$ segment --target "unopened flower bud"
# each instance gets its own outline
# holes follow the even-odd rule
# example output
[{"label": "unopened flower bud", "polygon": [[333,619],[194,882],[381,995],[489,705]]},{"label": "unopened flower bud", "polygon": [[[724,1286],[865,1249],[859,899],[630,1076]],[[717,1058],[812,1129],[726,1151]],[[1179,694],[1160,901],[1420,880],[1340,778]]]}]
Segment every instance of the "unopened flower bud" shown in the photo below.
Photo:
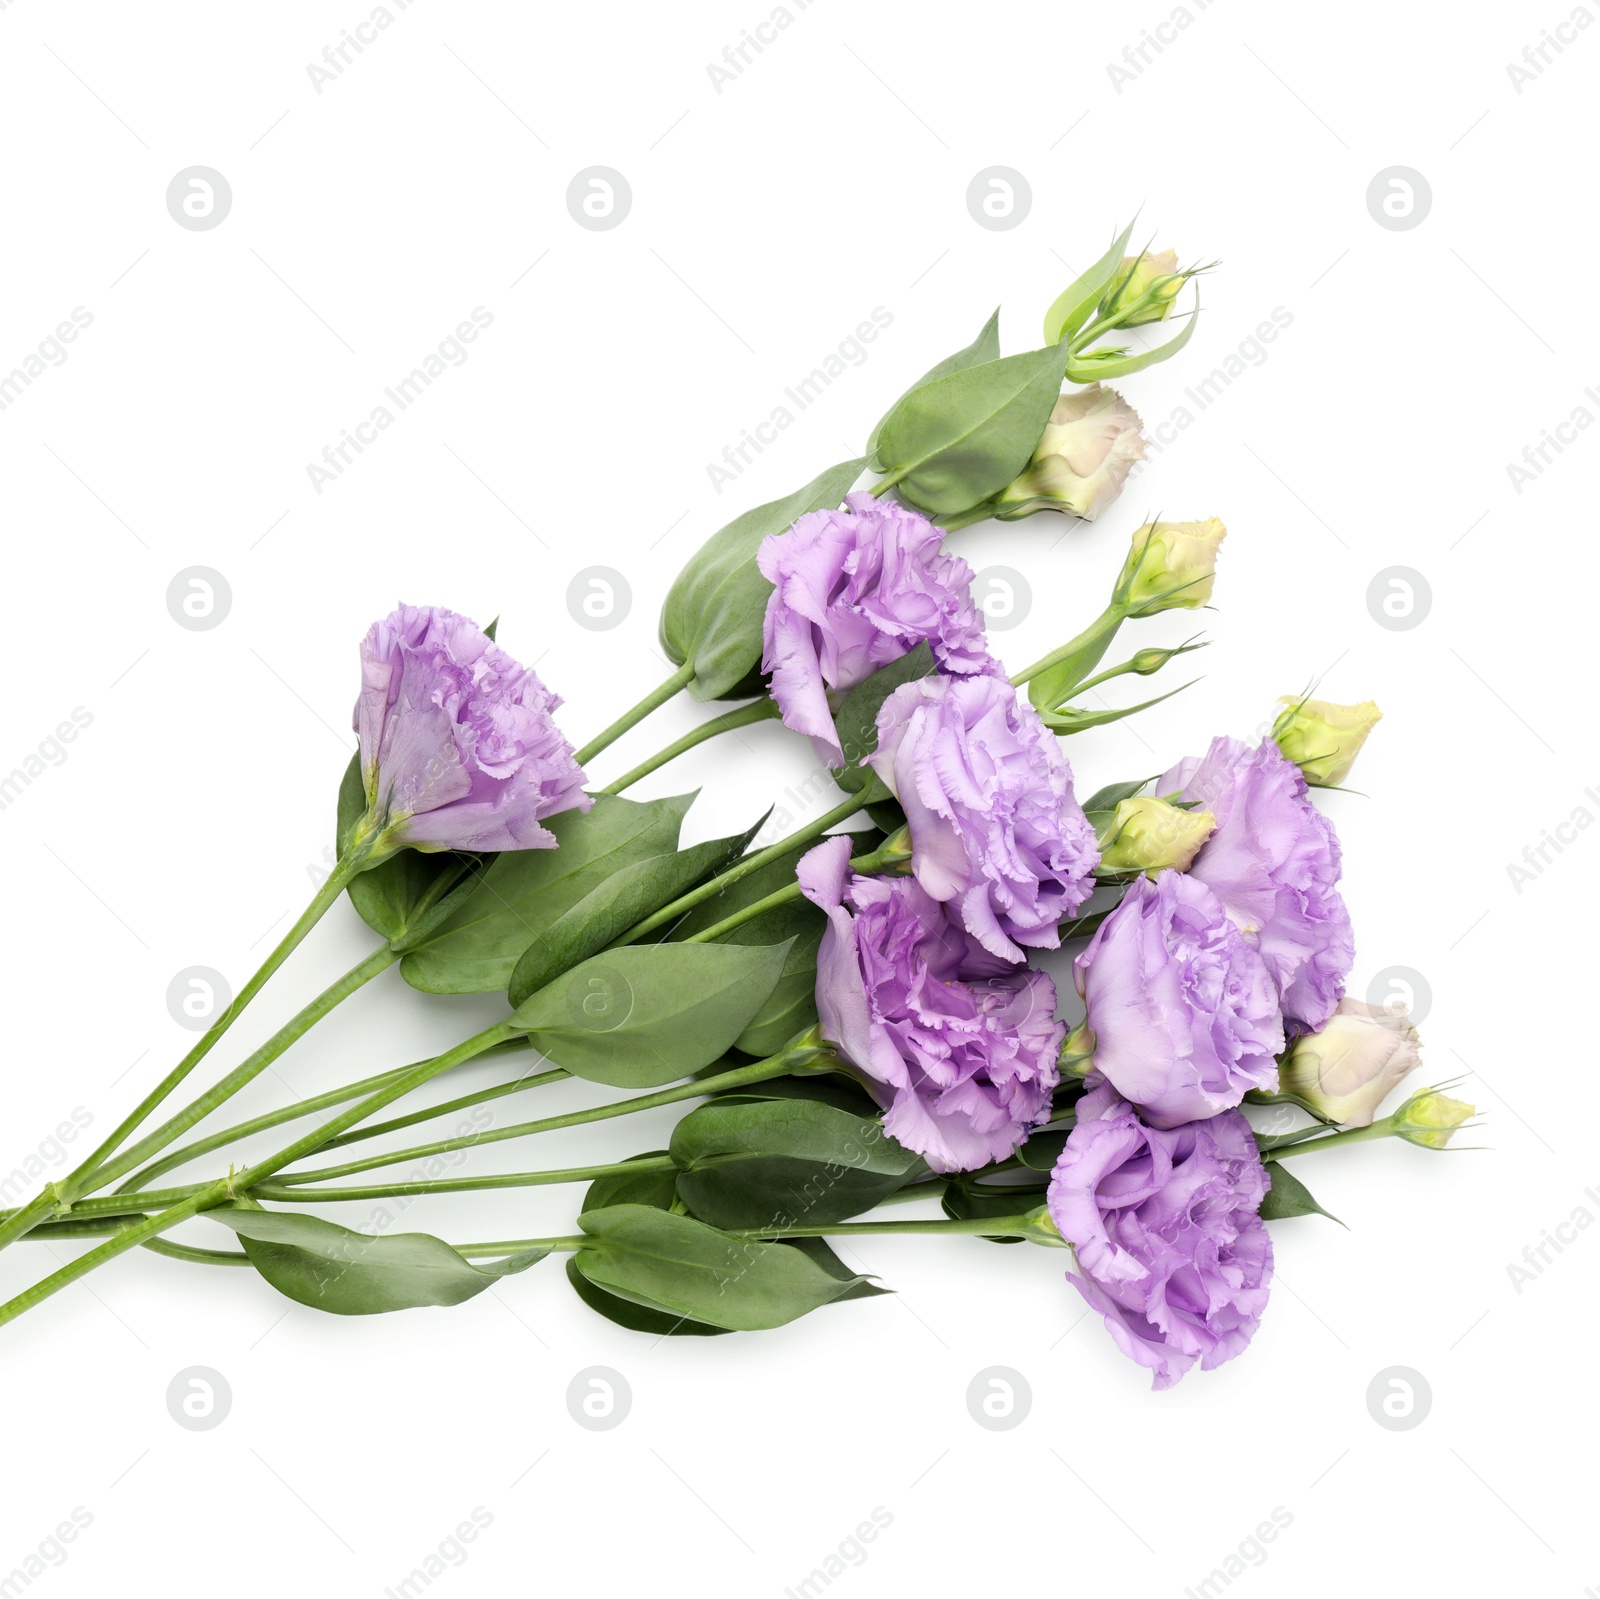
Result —
[{"label": "unopened flower bud", "polygon": [[1170,249],[1160,252],[1146,252],[1137,257],[1125,257],[1113,283],[1113,292],[1100,306],[1101,317],[1119,316],[1119,325],[1126,327],[1166,320],[1186,277],[1178,270],[1176,249]]},{"label": "unopened flower bud", "polygon": [[1133,464],[1145,455],[1139,415],[1113,390],[1093,383],[1085,388],[1068,390],[1058,399],[1027,469],[999,494],[993,514],[999,520],[1016,520],[1042,510],[1055,510],[1092,520],[1116,499]]},{"label": "unopened flower bud", "polygon": [[1299,1038],[1280,1069],[1279,1092],[1297,1097],[1325,1119],[1355,1128],[1369,1126],[1383,1100],[1420,1062],[1419,1034],[1402,1010],[1375,1008],[1355,999],[1344,998],[1321,1032]]},{"label": "unopened flower bud", "polygon": [[1348,706],[1326,701],[1285,696],[1278,702],[1281,708],[1273,729],[1273,737],[1287,759],[1300,766],[1309,784],[1336,787],[1345,781],[1365,740],[1382,715],[1373,701]]},{"label": "unopened flower bud", "polygon": [[1059,1055],[1059,1067],[1063,1076],[1086,1077],[1092,1068],[1094,1051],[1096,1046],[1095,1035],[1086,1019],[1068,1034],[1061,1047]]},{"label": "unopened flower bud", "polygon": [[1216,826],[1216,818],[1211,811],[1182,808],[1165,799],[1139,795],[1118,803],[1102,847],[1100,866],[1103,871],[1143,871],[1152,878],[1163,869],[1186,871]]},{"label": "unopened flower bud", "polygon": [[1217,551],[1227,531],[1221,520],[1214,517],[1204,521],[1149,523],[1136,530],[1115,594],[1131,615],[1148,616],[1173,608],[1197,608],[1208,602],[1212,595]]},{"label": "unopened flower bud", "polygon": [[1407,1100],[1390,1119],[1394,1133],[1407,1141],[1422,1147],[1438,1150],[1446,1148],[1454,1132],[1476,1115],[1476,1107],[1448,1096],[1436,1089],[1425,1089]]}]

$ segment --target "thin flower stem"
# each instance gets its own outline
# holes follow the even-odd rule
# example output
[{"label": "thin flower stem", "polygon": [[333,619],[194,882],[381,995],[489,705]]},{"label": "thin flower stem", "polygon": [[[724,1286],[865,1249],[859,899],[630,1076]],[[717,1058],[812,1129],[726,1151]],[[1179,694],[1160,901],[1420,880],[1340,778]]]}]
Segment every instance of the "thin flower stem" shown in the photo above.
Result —
[{"label": "thin flower stem", "polygon": [[254,1190],[283,1167],[321,1147],[324,1142],[445,1071],[516,1035],[516,1028],[508,1022],[493,1025],[441,1055],[415,1065],[381,1089],[279,1151],[233,1175],[196,1189],[169,1207],[122,1230],[102,1244],[0,1306],[0,1325],[4,1325],[45,1299],[128,1250],[154,1238],[198,1214]]},{"label": "thin flower stem", "polygon": [[142,1188],[157,1177],[188,1163],[202,1155],[282,1124],[370,1093],[409,1071],[409,1066],[401,1066],[340,1087],[237,1124],[170,1151],[123,1182],[119,1192]]},{"label": "thin flower stem", "polygon": [[[802,896],[801,884],[796,880],[730,915],[714,925],[688,937],[683,942],[710,942],[768,911],[792,902]],[[851,871],[858,875],[868,875],[882,870],[887,866],[903,862],[907,858],[902,851],[884,849],[855,857],[849,863]]]},{"label": "thin flower stem", "polygon": [[575,760],[580,767],[585,765],[646,717],[690,684],[695,676],[695,665],[688,661],[670,677],[576,753]]},{"label": "thin flower stem", "polygon": [[1286,1157],[1312,1151],[1347,1145],[1387,1136],[1393,1133],[1392,1118],[1385,1118],[1366,1127],[1349,1128],[1322,1136],[1263,1151],[1263,1159],[1276,1161]]},{"label": "thin flower stem", "polygon": [[765,720],[777,718],[781,714],[775,700],[763,698],[719,716],[696,727],[598,792],[610,795],[617,795],[687,751],[718,735]]},{"label": "thin flower stem", "polygon": [[252,1190],[252,1197],[263,1200],[315,1203],[392,1198],[588,1182],[612,1176],[675,1171],[678,1165],[669,1155],[636,1160],[554,1170],[490,1174],[473,1177],[437,1179],[349,1187],[313,1188],[287,1183],[267,1183]]},{"label": "thin flower stem", "polygon": [[[274,973],[323,916],[365,864],[367,850],[357,850],[345,855],[313,896],[311,903],[240,991],[184,1057],[92,1153],[58,1185],[49,1205],[76,1197],[129,1136],[200,1063]],[[29,1222],[23,1219],[31,1207],[26,1207],[0,1226],[0,1249],[25,1232]]]},{"label": "thin flower stem", "polygon": [[662,908],[639,923],[607,947],[615,948],[630,944],[661,927],[669,924],[699,904],[716,895],[739,880],[799,846],[819,838],[832,827],[852,817],[865,807],[860,795],[850,797],[818,819],[770,847],[744,857],[729,869]]},{"label": "thin flower stem", "polygon": [[359,1127],[328,1141],[322,1148],[335,1149],[432,1120],[531,1088],[542,1086],[569,1078],[572,1074],[562,1067],[526,1075],[503,1084],[496,1085],[368,1127]]},{"label": "thin flower stem", "polygon": [[[1020,687],[1062,662],[1083,653],[1085,671],[1092,671],[1104,654],[1126,615],[1122,606],[1114,602],[1078,635],[1009,679],[1014,686]],[[1069,694],[1076,684],[1066,686]]]},{"label": "thin flower stem", "polygon": [[[913,1234],[936,1236],[1034,1236],[1035,1229],[1026,1216],[1005,1218],[929,1221],[839,1223],[788,1228],[728,1229],[725,1236],[756,1241],[798,1237],[828,1237],[840,1235]],[[574,1252],[589,1246],[594,1240],[582,1234],[451,1246],[466,1259],[515,1254],[532,1249],[543,1249],[553,1252]]]},{"label": "thin flower stem", "polygon": [[787,1073],[793,1065],[782,1053],[740,1068],[638,1097],[502,1128],[440,1141],[320,1169],[285,1173],[281,1182],[297,1187],[491,1143],[606,1120],[765,1080]]},{"label": "thin flower stem", "polygon": [[329,1140],[455,1066],[480,1055],[519,1034],[514,1024],[508,1021],[491,1026],[444,1053],[415,1065],[394,1081],[345,1110],[324,1125],[309,1132],[279,1152],[245,1169],[235,1182],[237,1188],[252,1188],[266,1178],[277,1174],[281,1168],[319,1149]]},{"label": "thin flower stem", "polygon": [[[232,1196],[259,1200],[331,1203],[587,1182],[610,1176],[677,1170],[677,1163],[668,1155],[628,1161],[540,1171],[486,1174],[459,1178],[423,1179],[380,1184],[316,1189],[285,1182],[262,1181],[247,1190],[235,1179]],[[120,1222],[177,1205],[209,1186],[203,1182],[165,1190],[132,1192],[83,1200],[75,1207],[71,1217],[33,1236],[41,1239],[96,1235],[115,1230]]]},{"label": "thin flower stem", "polygon": [[188,1130],[197,1125],[274,1062],[319,1021],[351,995],[401,958],[387,943],[362,960],[320,994],[234,1070],[149,1134],[87,1175],[76,1190],[81,1195],[109,1185],[150,1160]]},{"label": "thin flower stem", "polygon": [[101,1265],[207,1209],[226,1202],[231,1192],[229,1181],[223,1178],[169,1208],[119,1231],[105,1242],[64,1266],[0,1306],[0,1325],[10,1322],[45,1299],[84,1277]]},{"label": "thin flower stem", "polygon": [[938,526],[947,533],[955,532],[990,518],[994,513],[996,506],[992,500],[987,500],[962,512],[952,513],[935,519]]},{"label": "thin flower stem", "polygon": [[777,1239],[795,1237],[827,1237],[839,1235],[900,1234],[967,1236],[1030,1236],[1035,1230],[1027,1215],[999,1218],[973,1218],[958,1220],[868,1221],[739,1230],[730,1230],[731,1236],[749,1239]]}]

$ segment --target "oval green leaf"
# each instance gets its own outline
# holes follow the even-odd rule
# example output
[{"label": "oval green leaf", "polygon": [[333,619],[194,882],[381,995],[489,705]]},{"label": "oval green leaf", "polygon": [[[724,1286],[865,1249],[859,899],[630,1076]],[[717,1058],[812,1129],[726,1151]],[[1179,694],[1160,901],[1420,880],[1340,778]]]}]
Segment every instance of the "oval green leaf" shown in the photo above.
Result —
[{"label": "oval green leaf", "polygon": [[411,1308],[455,1305],[476,1296],[498,1279],[522,1271],[544,1257],[548,1250],[531,1250],[482,1266],[469,1262],[443,1241],[428,1234],[366,1235],[302,1213],[229,1206],[205,1214],[236,1232],[252,1265],[277,1290],[297,1302],[336,1315],[366,1315]]},{"label": "oval green leaf", "polygon": [[546,824],[559,840],[555,849],[514,851],[498,855],[471,897],[405,955],[400,968],[408,984],[427,992],[448,994],[505,991],[522,954],[575,905],[617,873],[635,863],[675,851],[683,818],[696,795],[692,793],[643,803],[601,794],[588,813],[564,812]]},{"label": "oval green leaf", "polygon": [[640,1206],[624,1205],[582,1214],[578,1224],[591,1241],[573,1257],[577,1271],[601,1289],[630,1303],[732,1330],[756,1330],[779,1327],[845,1294],[867,1280],[855,1273],[842,1280],[803,1252],[780,1243],[737,1238],[694,1219]]},{"label": "oval green leaf", "polygon": [[1059,396],[1068,350],[1063,343],[954,372],[912,392],[897,406],[884,426],[878,449],[886,470],[897,479],[897,493],[931,514],[946,514],[970,508],[1013,481],[1030,459]]},{"label": "oval green leaf", "polygon": [[712,1103],[690,1112],[674,1131],[670,1152],[680,1168],[677,1190],[694,1216],[723,1228],[785,1227],[834,1223],[870,1210],[928,1170],[921,1158],[889,1138],[878,1118],[860,1118],[822,1103],[802,1100],[769,1100],[742,1104]]},{"label": "oval green leaf", "polygon": [[507,988],[513,1008],[581,960],[600,951],[635,924],[726,867],[741,856],[766,819],[764,814],[746,832],[635,862],[613,873],[537,935],[518,961]]},{"label": "oval green leaf", "polygon": [[791,947],[786,943],[768,946],[670,943],[626,946],[593,956],[528,998],[511,1019],[552,1062],[585,1079],[619,1087],[655,1087],[683,1078],[721,1059],[766,1002],[782,972]]}]

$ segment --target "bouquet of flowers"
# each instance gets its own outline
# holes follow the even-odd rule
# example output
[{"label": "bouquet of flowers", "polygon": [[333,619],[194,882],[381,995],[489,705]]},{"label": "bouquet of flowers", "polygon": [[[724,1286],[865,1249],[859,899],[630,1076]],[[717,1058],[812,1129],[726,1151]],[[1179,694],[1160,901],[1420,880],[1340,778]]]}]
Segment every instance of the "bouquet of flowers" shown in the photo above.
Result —
[{"label": "bouquet of flowers", "polygon": [[[560,700],[473,622],[444,608],[401,605],[361,641],[356,755],[338,792],[337,864],[297,922],[187,1054],[74,1171],[0,1218],[0,1241],[89,1239],[93,1247],[0,1307],[1,1323],[136,1246],[201,1267],[250,1268],[291,1299],[339,1315],[458,1303],[556,1253],[583,1302],[622,1327],[681,1336],[776,1327],[829,1303],[885,1291],[841,1262],[826,1237],[868,1232],[978,1236],[1069,1251],[1068,1280],[1159,1389],[1241,1353],[1265,1312],[1274,1266],[1268,1223],[1322,1210],[1286,1161],[1385,1135],[1439,1151],[1474,1109],[1430,1088],[1380,1118],[1381,1103],[1420,1062],[1407,1015],[1344,996],[1354,953],[1337,837],[1312,792],[1342,785],[1379,712],[1291,695],[1258,745],[1218,736],[1156,777],[1111,781],[1081,799],[1062,740],[1158,703],[1091,709],[1084,695],[1122,676],[1149,677],[1201,644],[1145,648],[1103,665],[1125,625],[1210,601],[1223,522],[1154,520],[1136,530],[1103,610],[1074,637],[1015,673],[995,658],[966,562],[943,547],[946,530],[1049,512],[1091,520],[1114,501],[1143,450],[1138,416],[1106,383],[1176,354],[1193,334],[1199,305],[1164,345],[1130,350],[1118,330],[1168,321],[1196,273],[1170,253],[1127,255],[1128,230],[1049,307],[1040,348],[1002,357],[996,312],[971,344],[937,364],[886,412],[860,457],[833,465],[787,498],[748,511],[710,538],[673,582],[660,623],[674,675],[576,752],[554,718]],[[345,999],[389,967],[430,995],[505,993],[505,1015],[450,1049],[183,1141]],[[808,739],[842,796],[822,815],[766,848],[745,834],[679,847],[691,795],[638,802],[626,790],[701,742],[770,717]],[[570,1235],[473,1243],[344,1229],[304,1206],[552,1184],[585,1185]],[[318,920],[346,895],[380,942],[255,1051],[177,1111],[168,1104]],[[455,1152],[681,1103],[669,1148],[600,1165],[442,1177]],[[364,1155],[356,1144],[574,1076],[624,1093],[595,1107]],[[682,692],[733,705],[604,787],[587,770],[624,733]],[[438,1104],[384,1114],[468,1060],[505,1059],[504,1080]],[[169,1173],[295,1121],[312,1125],[269,1156],[173,1185]],[[1070,996],[1029,959],[1070,944],[1076,951]],[[229,1230],[228,1249],[170,1236],[195,1217]],[[904,1221],[882,1208],[934,1200],[943,1216]],[[404,1183],[365,1177],[398,1164],[413,1169]]]}]

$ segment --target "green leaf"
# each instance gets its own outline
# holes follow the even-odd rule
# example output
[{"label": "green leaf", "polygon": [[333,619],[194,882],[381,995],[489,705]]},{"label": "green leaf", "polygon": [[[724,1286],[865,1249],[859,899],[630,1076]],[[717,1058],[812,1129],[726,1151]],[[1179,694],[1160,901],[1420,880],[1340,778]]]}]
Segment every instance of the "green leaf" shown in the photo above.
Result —
[{"label": "green leaf", "polygon": [[771,946],[665,943],[625,946],[595,955],[534,994],[513,1012],[512,1021],[548,1059],[579,1077],[613,1086],[633,1088],[659,1086],[687,1076],[720,1059],[761,1008],[776,985],[790,950],[787,943]]},{"label": "green leaf", "polygon": [[877,717],[885,700],[902,685],[932,675],[937,669],[927,641],[878,670],[847,693],[834,719],[846,765],[833,775],[837,784],[848,792],[862,792],[874,784],[887,798],[887,790],[870,768],[857,764],[878,749]]},{"label": "green leaf", "polygon": [[477,1295],[501,1277],[520,1272],[543,1258],[548,1251],[532,1250],[483,1266],[473,1265],[440,1239],[421,1233],[374,1236],[358,1233],[307,1214],[240,1207],[215,1209],[205,1214],[236,1232],[251,1263],[272,1286],[295,1301],[333,1314],[360,1315],[427,1306],[453,1306]]},{"label": "green leaf", "polygon": [[1051,1172],[1059,1159],[1072,1129],[1068,1127],[1034,1131],[1016,1151],[1018,1158],[1024,1166],[1031,1170]]},{"label": "green leaf", "polygon": [[1103,256],[1069,285],[1050,306],[1045,317],[1043,334],[1046,345],[1055,345],[1081,328],[1120,268],[1135,221],[1130,221],[1128,227],[1116,238]]},{"label": "green leaf", "polygon": [[770,1100],[744,1104],[710,1103],[681,1119],[672,1137],[671,1154],[679,1166],[678,1192],[694,1215],[721,1228],[747,1228],[825,1225],[868,1211],[928,1170],[921,1158],[889,1138],[877,1117],[859,1118],[824,1104],[802,1100]]},{"label": "green leaf", "polygon": [[1091,711],[1071,706],[1041,711],[1041,720],[1059,736],[1066,736],[1123,719],[1149,708],[1193,685],[1198,678],[1167,692],[1131,706]]},{"label": "green leaf", "polygon": [[569,1257],[566,1263],[566,1273],[569,1281],[583,1302],[603,1317],[627,1329],[662,1336],[723,1336],[732,1329],[711,1325],[624,1299],[608,1292],[589,1280],[579,1268],[575,1257]]},{"label": "green leaf", "polygon": [[1025,467],[1039,441],[1060,392],[1067,356],[1066,345],[1057,345],[954,372],[910,393],[891,413],[880,436],[879,453],[887,471],[897,479],[897,493],[932,515],[966,510],[1010,483]]},{"label": "green leaf", "polygon": [[600,794],[588,814],[569,810],[546,823],[559,842],[554,849],[505,852],[496,857],[475,894],[403,958],[401,973],[412,986],[433,993],[504,992],[523,953],[570,909],[624,867],[675,850],[682,820],[694,797],[693,793],[644,803]]},{"label": "green leaf", "polygon": [[507,988],[513,1008],[581,960],[605,948],[629,928],[738,859],[767,818],[764,814],[745,832],[635,862],[611,874],[536,936],[518,961]]},{"label": "green leaf", "polygon": [[1118,354],[1100,358],[1102,352],[1092,351],[1081,357],[1076,357],[1067,365],[1067,376],[1072,382],[1085,384],[1124,377],[1177,355],[1192,337],[1199,320],[1200,310],[1197,293],[1195,306],[1181,332],[1173,339],[1154,349],[1131,355]]},{"label": "green leaf", "polygon": [[852,1272],[822,1237],[797,1237],[781,1240],[783,1246],[797,1249],[837,1280],[855,1284],[837,1297],[835,1303],[855,1299],[879,1296],[892,1292]]},{"label": "green leaf", "polygon": [[777,1328],[842,1295],[867,1279],[854,1275],[841,1280],[801,1251],[783,1244],[736,1238],[692,1218],[631,1204],[582,1214],[578,1224],[592,1241],[574,1256],[577,1270],[592,1284],[635,1304],[734,1330]]},{"label": "green leaf", "polygon": [[997,360],[1000,355],[998,324],[1000,312],[998,306],[977,337],[967,346],[942,360],[921,376],[880,419],[874,428],[867,444],[868,465],[871,470],[882,471],[876,460],[879,438],[887,421],[905,398],[923,386],[951,373]]},{"label": "green leaf", "polygon": [[[760,1058],[772,1054],[816,1019],[815,994],[817,953],[826,922],[823,912],[802,897],[767,911],[718,937],[717,944],[777,944],[792,939],[782,972],[771,994],[734,1043],[737,1049]],[[810,846],[803,846],[757,869],[694,909],[673,930],[674,939],[686,939],[794,881],[797,862]]]},{"label": "green leaf", "polygon": [[1310,1214],[1319,1214],[1344,1226],[1341,1220],[1325,1210],[1315,1199],[1303,1183],[1279,1162],[1267,1161],[1265,1169],[1272,1184],[1259,1211],[1263,1220],[1274,1220]]},{"label": "green leaf", "polygon": [[765,537],[786,531],[803,513],[839,505],[865,467],[865,457],[833,465],[792,495],[746,512],[711,537],[684,567],[670,590],[662,612],[661,641],[668,656],[677,664],[694,663],[695,677],[688,688],[698,700],[726,698],[742,687],[748,697],[748,678],[761,664],[764,613],[771,586],[755,567],[755,553]]},{"label": "green leaf", "polygon": [[1113,812],[1123,800],[1138,796],[1152,779],[1147,779],[1106,785],[1084,801],[1082,807],[1086,814],[1090,812]]},{"label": "green leaf", "polygon": [[[383,862],[354,878],[347,891],[353,906],[364,921],[385,939],[396,945],[404,939],[417,921],[450,887],[449,879],[461,876],[470,858],[451,852],[425,852],[405,848]],[[336,852],[341,854],[351,830],[368,808],[357,756],[353,755],[340,784],[337,809]]]},{"label": "green leaf", "polygon": [[[589,1185],[580,1209],[584,1211],[601,1209],[620,1204],[639,1204],[661,1209],[670,1209],[676,1197],[676,1170],[652,1170],[632,1174],[620,1173],[597,1179]],[[630,1157],[630,1161],[648,1160],[667,1155],[669,1151],[657,1150]]]}]

